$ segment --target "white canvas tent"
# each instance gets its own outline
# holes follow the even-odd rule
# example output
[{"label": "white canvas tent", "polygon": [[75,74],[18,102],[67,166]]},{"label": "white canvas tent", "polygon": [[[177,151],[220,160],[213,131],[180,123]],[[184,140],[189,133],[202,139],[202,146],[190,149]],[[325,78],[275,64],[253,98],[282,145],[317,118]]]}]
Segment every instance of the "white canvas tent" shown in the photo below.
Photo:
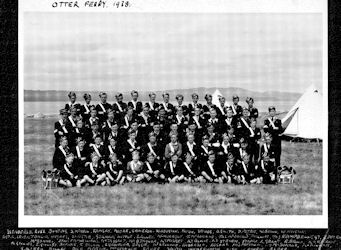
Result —
[{"label": "white canvas tent", "polygon": [[219,97],[222,96],[223,96],[221,92],[217,89],[216,89],[214,93],[212,95],[212,103],[217,106],[220,106]]},{"label": "white canvas tent", "polygon": [[322,139],[323,135],[323,110],[322,95],[317,88],[312,84],[306,91],[299,99],[296,103],[282,120],[282,124],[284,129],[283,135],[294,137],[304,138],[309,139]]}]

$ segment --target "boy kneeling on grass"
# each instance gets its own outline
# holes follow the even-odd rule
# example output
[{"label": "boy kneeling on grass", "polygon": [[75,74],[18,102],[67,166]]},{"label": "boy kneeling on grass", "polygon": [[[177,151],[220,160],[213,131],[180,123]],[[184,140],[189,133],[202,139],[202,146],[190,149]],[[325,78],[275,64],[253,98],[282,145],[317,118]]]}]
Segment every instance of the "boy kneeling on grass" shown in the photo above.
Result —
[{"label": "boy kneeling on grass", "polygon": [[179,158],[177,154],[173,154],[170,159],[171,160],[167,162],[165,166],[165,175],[168,181],[168,182],[173,183],[180,182],[184,180],[184,176],[182,174],[182,168],[181,164],[182,164],[179,160]]},{"label": "boy kneeling on grass", "polygon": [[138,151],[133,151],[132,154],[132,160],[127,163],[127,173],[126,177],[127,181],[132,182],[141,182],[146,179],[147,175],[145,173],[144,169],[144,165],[142,161],[140,161],[140,156]]},{"label": "boy kneeling on grass", "polygon": [[106,179],[105,169],[105,165],[102,161],[102,163],[99,162],[100,159],[96,152],[93,152],[91,155],[91,162],[87,162],[84,166],[88,167],[89,178],[86,180],[91,184],[100,185],[104,186],[107,184]]},{"label": "boy kneeling on grass", "polygon": [[275,165],[275,162],[270,160],[270,157],[267,155],[265,153],[260,161],[260,167],[261,175],[260,180],[261,178],[262,183],[267,184],[274,184],[277,182],[276,175],[277,169]]},{"label": "boy kneeling on grass", "polygon": [[109,156],[109,161],[107,162],[106,177],[106,183],[107,181],[108,185],[123,184],[125,179],[125,176],[123,176],[123,166],[122,162],[118,160],[117,155],[116,153],[111,153]]},{"label": "boy kneeling on grass", "polygon": [[203,165],[201,175],[205,178],[206,182],[215,183],[223,183],[223,179],[221,175],[221,170],[220,172],[219,167],[216,163],[215,165],[215,155],[214,151],[210,151],[209,154],[208,161],[206,161]]},{"label": "boy kneeling on grass", "polygon": [[147,181],[150,182],[157,182],[161,183],[164,182],[165,178],[165,176],[163,172],[162,173],[160,165],[156,160],[156,158],[152,152],[151,152],[147,154],[147,161],[145,162],[146,170],[145,176]]}]

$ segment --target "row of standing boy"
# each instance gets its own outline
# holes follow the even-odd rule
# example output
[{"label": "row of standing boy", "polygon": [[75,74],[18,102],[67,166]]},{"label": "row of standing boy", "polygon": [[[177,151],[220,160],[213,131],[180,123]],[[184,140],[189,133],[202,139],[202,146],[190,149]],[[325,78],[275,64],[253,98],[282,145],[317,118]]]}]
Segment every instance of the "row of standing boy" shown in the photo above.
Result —
[{"label": "row of standing boy", "polygon": [[53,159],[53,166],[61,172],[60,184],[68,186],[91,184],[111,185],[128,181],[141,181],[176,182],[183,181],[251,183],[276,183],[277,168],[280,164],[281,146],[280,132],[282,132],[281,121],[275,117],[276,112],[275,107],[269,107],[269,117],[264,120],[263,131],[263,139],[261,131],[257,126],[258,110],[253,107],[253,98],[246,98],[248,106],[243,108],[238,104],[239,100],[238,96],[233,96],[233,102],[232,106],[226,106],[224,97],[219,97],[220,105],[216,106],[212,102],[212,95],[206,94],[206,105],[201,105],[197,94],[192,94],[192,102],[187,106],[182,104],[183,96],[177,94],[176,99],[179,105],[172,105],[169,101],[169,93],[163,93],[163,103],[157,103],[155,94],[151,92],[149,101],[144,104],[138,100],[138,91],[131,91],[132,100],[126,104],[123,100],[123,94],[116,95],[117,102],[112,105],[108,103],[106,93],[100,93],[101,102],[95,106],[91,104],[91,95],[84,94],[85,103],[82,105],[76,102],[76,93],[70,92],[69,96],[70,102],[60,111],[61,119],[55,123],[56,148]]}]

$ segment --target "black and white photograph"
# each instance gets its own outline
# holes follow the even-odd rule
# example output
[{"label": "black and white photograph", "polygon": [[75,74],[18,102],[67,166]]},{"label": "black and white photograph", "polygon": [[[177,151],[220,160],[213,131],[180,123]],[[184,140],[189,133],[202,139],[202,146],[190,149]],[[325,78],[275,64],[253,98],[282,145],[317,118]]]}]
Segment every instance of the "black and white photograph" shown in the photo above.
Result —
[{"label": "black and white photograph", "polygon": [[130,218],[157,218],[159,225],[165,221],[193,219],[209,221],[209,216],[227,216],[233,223],[226,222],[223,227],[248,225],[247,216],[252,216],[262,228],[262,222],[276,218],[289,221],[290,216],[301,218],[313,216],[305,221],[307,227],[314,226],[314,216],[326,216],[327,200],[327,95],[324,14],[319,12],[230,12],[226,6],[226,11],[141,12],[41,11],[24,12],[21,26],[22,56],[21,142],[23,151],[21,163],[21,212],[33,222],[38,218],[51,218],[65,215],[68,222],[75,218],[85,226],[90,216],[114,216],[123,221]]}]

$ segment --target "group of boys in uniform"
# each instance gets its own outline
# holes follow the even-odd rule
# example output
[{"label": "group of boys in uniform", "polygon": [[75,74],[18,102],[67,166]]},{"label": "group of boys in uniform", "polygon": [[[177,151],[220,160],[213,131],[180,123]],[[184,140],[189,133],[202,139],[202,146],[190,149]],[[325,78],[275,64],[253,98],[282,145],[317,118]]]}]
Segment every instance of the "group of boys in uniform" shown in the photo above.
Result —
[{"label": "group of boys in uniform", "polygon": [[156,102],[156,93],[149,94],[149,102],[143,103],[138,100],[138,91],[131,91],[132,99],[127,103],[123,102],[123,94],[117,94],[115,103],[111,104],[107,102],[107,96],[105,92],[100,93],[100,103],[92,105],[90,94],[84,94],[85,104],[76,103],[76,95],[73,91],[69,93],[70,102],[60,111],[61,119],[55,123],[55,152],[53,158],[53,167],[60,172],[59,184],[63,186],[104,185],[122,184],[126,182],[200,182],[244,184],[249,183],[277,183],[277,168],[280,164],[282,123],[275,116],[275,107],[269,107],[269,117],[264,120],[263,133],[257,125],[258,111],[253,105],[254,101],[251,97],[246,99],[247,107],[240,106],[238,96],[234,96],[232,105],[227,105],[224,97],[219,96],[219,105],[212,104],[212,95],[205,95],[206,104],[200,104],[198,94],[192,94],[192,102],[188,105],[183,104],[184,97],[180,94],[176,96],[177,105],[170,104],[170,97],[168,93],[163,94],[161,103]]}]

